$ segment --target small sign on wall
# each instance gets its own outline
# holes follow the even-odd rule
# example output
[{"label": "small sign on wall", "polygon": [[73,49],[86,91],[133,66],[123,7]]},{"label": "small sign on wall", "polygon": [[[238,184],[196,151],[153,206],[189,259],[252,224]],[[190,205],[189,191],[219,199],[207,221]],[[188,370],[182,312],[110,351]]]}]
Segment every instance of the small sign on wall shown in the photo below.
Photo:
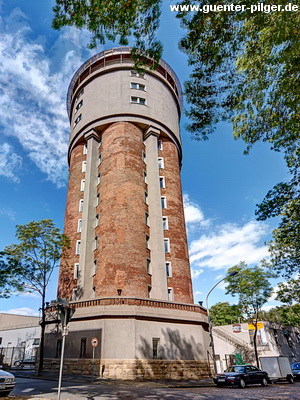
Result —
[{"label": "small sign on wall", "polygon": [[234,333],[240,333],[241,331],[241,324],[233,324],[232,327]]}]

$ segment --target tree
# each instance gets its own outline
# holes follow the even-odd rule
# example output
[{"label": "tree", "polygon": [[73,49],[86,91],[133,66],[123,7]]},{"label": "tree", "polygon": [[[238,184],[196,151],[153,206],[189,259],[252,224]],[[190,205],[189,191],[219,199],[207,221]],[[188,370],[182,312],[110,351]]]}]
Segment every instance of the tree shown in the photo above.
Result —
[{"label": "tree", "polygon": [[255,356],[257,365],[259,368],[259,364],[256,339],[257,335],[257,323],[259,319],[259,313],[262,307],[268,300],[272,293],[272,286],[268,279],[274,277],[274,273],[270,272],[265,261],[263,260],[260,266],[249,267],[245,262],[242,262],[228,270],[228,274],[236,270],[239,273],[231,277],[227,275],[226,281],[228,284],[226,288],[226,294],[230,294],[233,296],[238,296],[238,305],[241,312],[245,315],[246,319],[252,323],[255,327],[253,340]]},{"label": "tree", "polygon": [[[283,152],[292,180],[287,183],[280,183],[273,188],[258,207],[257,213],[259,221],[274,216],[281,216],[282,220],[278,228],[274,232],[270,248],[272,255],[272,263],[275,268],[289,275],[291,271],[300,270],[299,234],[300,230],[299,218],[300,212],[299,192],[300,138],[300,79],[300,68],[299,57],[300,43],[300,12],[283,11],[283,7],[289,7],[289,0],[281,1],[281,11],[268,12],[268,5],[261,3],[265,12],[259,12],[253,2],[247,0],[243,3],[248,9],[243,12],[195,12],[179,11],[177,15],[186,33],[180,44],[181,49],[188,55],[189,64],[194,68],[185,86],[186,97],[191,106],[188,112],[190,120],[188,128],[193,136],[199,140],[205,140],[214,130],[218,122],[225,121],[233,124],[234,138],[242,138],[247,145],[245,153],[249,152],[252,146],[259,141],[268,142],[273,150]],[[206,1],[196,1],[203,10],[207,5]],[[216,7],[216,2],[212,2],[211,8]],[[229,4],[239,5],[236,1]],[[222,5],[229,5],[226,0]],[[190,0],[189,4],[196,3]]]},{"label": "tree", "polygon": [[238,305],[230,305],[229,302],[218,302],[210,308],[210,314],[213,324],[218,326],[223,325],[231,324],[233,323],[240,322],[243,320],[243,316]]},{"label": "tree", "polygon": [[259,319],[271,322],[279,323],[285,326],[292,326],[299,327],[300,323],[300,304],[295,304],[290,306],[283,305],[285,306],[278,306],[273,308],[268,311],[261,311],[259,314]]},{"label": "tree", "polygon": [[[41,309],[42,315],[41,324],[41,336],[39,366],[39,373],[41,373],[43,368],[43,360],[44,340],[46,321],[45,305],[46,291],[51,277],[55,267],[57,267],[61,257],[67,258],[66,251],[69,247],[69,240],[66,235],[60,233],[58,228],[56,228],[52,220],[48,219],[37,222],[33,221],[25,225],[17,225],[16,230],[16,236],[19,242],[18,244],[13,244],[5,248],[3,254],[6,259],[2,265],[6,270],[11,268],[11,272],[7,278],[7,282],[12,282],[15,288],[15,282],[19,282],[17,288],[30,292],[37,292],[41,297]],[[6,296],[13,293],[6,288],[5,291]]]},{"label": "tree", "polygon": [[59,29],[65,26],[71,25],[81,29],[86,28],[92,33],[91,48],[95,47],[97,43],[104,44],[106,40],[116,41],[117,37],[120,45],[128,45],[130,36],[136,45],[132,54],[136,60],[137,64],[141,66],[147,63],[146,58],[152,58],[157,61],[160,59],[162,51],[162,45],[156,38],[156,31],[159,25],[159,20],[162,0],[121,0],[117,1],[113,0],[93,0],[89,1],[85,0],[56,0],[54,10],[53,29]]}]

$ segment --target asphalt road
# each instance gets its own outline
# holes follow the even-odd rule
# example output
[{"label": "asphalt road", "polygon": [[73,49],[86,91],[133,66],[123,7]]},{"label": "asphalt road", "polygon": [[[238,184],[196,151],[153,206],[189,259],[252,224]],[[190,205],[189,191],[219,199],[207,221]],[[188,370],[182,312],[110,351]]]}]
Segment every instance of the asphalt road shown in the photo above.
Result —
[{"label": "asphalt road", "polygon": [[[300,400],[300,381],[292,385],[286,383],[269,385],[268,387],[255,386],[251,386],[244,389],[235,388],[197,387],[174,388],[153,386],[151,382],[147,384],[137,382],[125,385],[107,381],[103,382],[92,383],[82,382],[63,382],[61,396],[61,400],[96,400],[100,399],[105,400],[159,400],[163,399],[172,400],[194,400],[198,399],[221,400],[239,399],[248,400]],[[50,399],[52,400],[57,399],[57,382],[53,381],[45,380],[21,378],[17,378],[17,385],[12,395],[26,396],[36,398]]]}]

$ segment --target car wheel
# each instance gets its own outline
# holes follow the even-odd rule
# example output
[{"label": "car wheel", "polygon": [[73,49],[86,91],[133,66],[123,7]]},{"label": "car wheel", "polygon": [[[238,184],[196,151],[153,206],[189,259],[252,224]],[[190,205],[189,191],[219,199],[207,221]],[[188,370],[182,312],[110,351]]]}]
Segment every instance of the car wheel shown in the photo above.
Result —
[{"label": "car wheel", "polygon": [[23,366],[22,365],[22,361],[15,361],[14,364],[14,366],[19,367]]},{"label": "car wheel", "polygon": [[268,384],[268,380],[264,377],[262,380],[261,385],[263,386],[267,386]]},{"label": "car wheel", "polygon": [[0,392],[0,397],[5,397],[9,395],[11,391],[8,391],[4,392]]},{"label": "car wheel", "polygon": [[246,387],[246,383],[244,379],[242,378],[240,378],[239,383],[239,387],[241,388],[245,388]]},{"label": "car wheel", "polygon": [[287,377],[287,381],[291,384],[295,383],[294,382],[294,380],[293,376],[289,375]]}]

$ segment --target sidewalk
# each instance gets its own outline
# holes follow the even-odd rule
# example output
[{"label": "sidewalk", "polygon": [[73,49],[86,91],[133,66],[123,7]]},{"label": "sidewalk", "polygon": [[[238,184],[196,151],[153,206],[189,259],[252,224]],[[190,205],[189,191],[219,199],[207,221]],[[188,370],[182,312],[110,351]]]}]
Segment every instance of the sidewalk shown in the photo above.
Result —
[{"label": "sidewalk", "polygon": [[[129,386],[129,387],[136,386],[134,387],[171,388],[179,388],[208,387],[213,387],[215,386],[212,379],[191,380],[122,380],[117,380],[98,378],[93,378],[89,375],[77,375],[63,374],[62,380],[66,382],[73,382],[75,378],[76,382],[93,382],[93,384],[106,385]],[[51,373],[45,372],[38,376],[36,371],[28,369],[18,370],[13,368],[10,372],[16,377],[34,379],[50,380],[54,381],[58,381],[58,373]]]}]

